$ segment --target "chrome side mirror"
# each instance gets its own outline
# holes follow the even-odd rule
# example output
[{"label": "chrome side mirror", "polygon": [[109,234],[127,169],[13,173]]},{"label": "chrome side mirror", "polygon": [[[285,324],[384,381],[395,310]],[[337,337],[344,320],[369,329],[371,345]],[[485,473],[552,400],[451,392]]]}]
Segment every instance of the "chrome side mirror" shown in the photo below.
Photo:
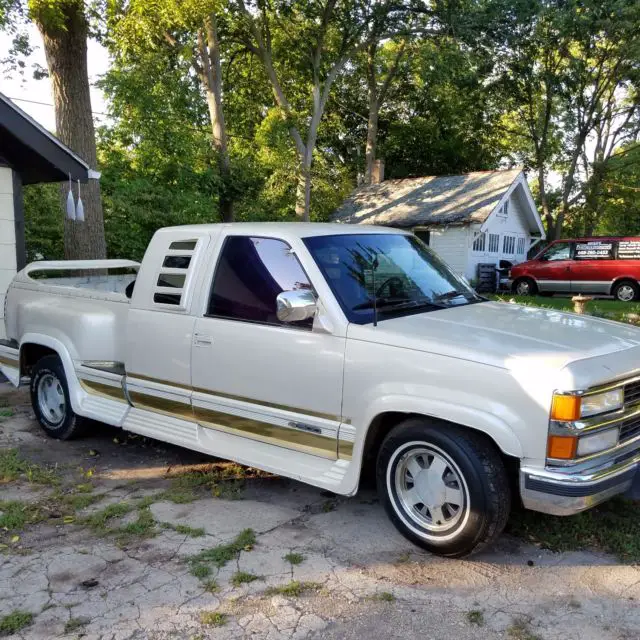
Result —
[{"label": "chrome side mirror", "polygon": [[281,292],[276,299],[276,314],[279,321],[288,323],[302,321],[313,317],[317,310],[317,304],[315,296],[311,290],[291,290]]}]

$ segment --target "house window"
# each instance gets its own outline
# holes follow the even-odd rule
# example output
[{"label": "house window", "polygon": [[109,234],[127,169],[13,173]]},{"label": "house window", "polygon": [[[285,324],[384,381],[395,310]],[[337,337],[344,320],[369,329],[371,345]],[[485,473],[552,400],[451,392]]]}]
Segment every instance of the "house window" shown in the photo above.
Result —
[{"label": "house window", "polygon": [[490,253],[498,253],[499,249],[499,238],[500,238],[499,234],[489,234],[488,243],[488,249]]},{"label": "house window", "polygon": [[497,212],[497,215],[501,217],[508,217],[509,209],[509,200],[506,200],[500,207]]},{"label": "house window", "polygon": [[484,252],[485,250],[486,236],[486,232],[476,232],[474,235],[473,247],[473,251],[478,252]]},{"label": "house window", "polygon": [[515,236],[509,235],[504,235],[503,238],[503,254],[509,255],[513,255],[515,252],[515,243],[516,239]]},{"label": "house window", "polygon": [[523,237],[519,237],[517,243],[517,253],[520,255],[524,255],[525,251],[525,238]]}]

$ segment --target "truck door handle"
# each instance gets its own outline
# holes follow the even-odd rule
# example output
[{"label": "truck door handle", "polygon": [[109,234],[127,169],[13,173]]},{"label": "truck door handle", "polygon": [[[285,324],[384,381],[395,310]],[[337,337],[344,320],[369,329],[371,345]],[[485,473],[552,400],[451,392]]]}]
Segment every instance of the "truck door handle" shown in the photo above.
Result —
[{"label": "truck door handle", "polygon": [[203,334],[194,334],[194,344],[197,346],[207,346],[212,344],[213,340],[211,336]]}]

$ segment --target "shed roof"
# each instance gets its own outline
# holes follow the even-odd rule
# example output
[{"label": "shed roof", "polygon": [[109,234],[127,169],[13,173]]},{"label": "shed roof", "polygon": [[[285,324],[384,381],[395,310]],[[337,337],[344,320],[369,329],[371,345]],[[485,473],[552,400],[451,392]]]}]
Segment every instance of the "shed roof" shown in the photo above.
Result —
[{"label": "shed roof", "polygon": [[91,172],[89,165],[54,136],[11,101],[8,97],[0,93],[0,158],[13,168],[20,176],[23,184],[64,181],[70,176],[75,180],[86,182]]},{"label": "shed roof", "polygon": [[333,219],[340,222],[372,224],[405,227],[451,224],[483,223],[522,172],[520,168],[501,171],[485,171],[456,175],[387,180],[377,184],[356,189],[335,212]]}]

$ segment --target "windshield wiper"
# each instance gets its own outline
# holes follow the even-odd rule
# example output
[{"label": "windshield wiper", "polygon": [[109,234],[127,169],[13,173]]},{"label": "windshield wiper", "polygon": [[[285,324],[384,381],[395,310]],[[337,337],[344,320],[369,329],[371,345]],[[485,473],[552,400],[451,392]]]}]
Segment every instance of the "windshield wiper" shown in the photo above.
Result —
[{"label": "windshield wiper", "polygon": [[441,300],[448,300],[453,299],[457,297],[465,297],[467,299],[473,295],[471,293],[454,290],[453,290],[440,294],[434,297],[434,300],[440,301]]},{"label": "windshield wiper", "polygon": [[412,300],[392,298],[378,298],[376,301],[372,299],[354,306],[352,310],[357,310],[372,309],[375,303],[378,310],[390,309],[397,310],[412,309],[426,307],[436,308],[441,309],[446,307],[427,298]]}]

